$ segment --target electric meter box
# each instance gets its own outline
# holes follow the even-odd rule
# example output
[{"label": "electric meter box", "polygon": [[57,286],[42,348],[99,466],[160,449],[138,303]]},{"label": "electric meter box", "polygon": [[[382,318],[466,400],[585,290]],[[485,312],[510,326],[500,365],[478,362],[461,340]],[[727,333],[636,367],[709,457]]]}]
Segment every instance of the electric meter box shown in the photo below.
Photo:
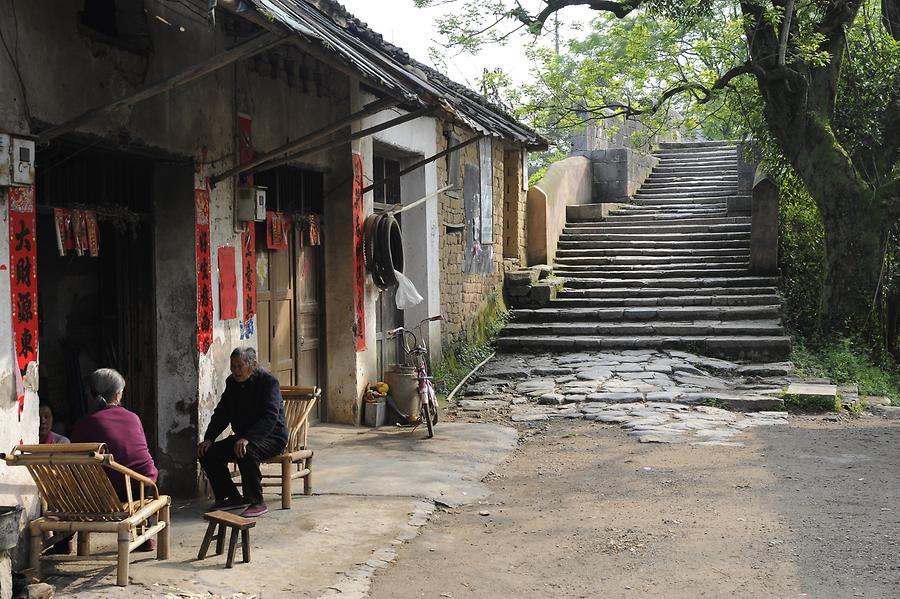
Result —
[{"label": "electric meter box", "polygon": [[35,170],[35,146],[34,141],[5,134],[0,134],[0,186],[29,186],[34,184]]},{"label": "electric meter box", "polygon": [[266,217],[266,187],[243,185],[238,187],[235,202],[235,212],[237,221],[264,221]]}]

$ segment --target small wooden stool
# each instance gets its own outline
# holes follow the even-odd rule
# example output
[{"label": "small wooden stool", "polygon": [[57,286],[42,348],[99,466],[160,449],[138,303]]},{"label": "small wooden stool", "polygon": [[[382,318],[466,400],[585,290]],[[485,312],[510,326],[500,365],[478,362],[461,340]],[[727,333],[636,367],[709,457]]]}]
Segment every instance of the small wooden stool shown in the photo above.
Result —
[{"label": "small wooden stool", "polygon": [[[204,559],[214,535],[216,535],[216,548],[215,555],[223,554],[225,531],[226,527],[232,529],[225,568],[232,568],[233,564],[238,534],[241,533],[243,562],[250,563],[249,529],[256,525],[256,521],[236,515],[226,511],[217,510],[203,514],[203,518],[210,523],[205,534],[198,556],[200,560]],[[218,524],[218,532],[214,531]]]}]

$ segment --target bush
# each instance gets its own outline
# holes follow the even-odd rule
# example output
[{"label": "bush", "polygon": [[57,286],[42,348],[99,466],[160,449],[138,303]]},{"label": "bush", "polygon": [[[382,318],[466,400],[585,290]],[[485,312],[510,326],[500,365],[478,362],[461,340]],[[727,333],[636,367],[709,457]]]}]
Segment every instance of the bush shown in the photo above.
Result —
[{"label": "bush", "polygon": [[836,384],[857,383],[861,395],[879,395],[889,397],[893,404],[900,404],[900,369],[895,361],[889,358],[878,360],[872,358],[868,350],[847,339],[818,346],[810,346],[796,340],[792,356],[792,360],[800,375],[826,377]]}]

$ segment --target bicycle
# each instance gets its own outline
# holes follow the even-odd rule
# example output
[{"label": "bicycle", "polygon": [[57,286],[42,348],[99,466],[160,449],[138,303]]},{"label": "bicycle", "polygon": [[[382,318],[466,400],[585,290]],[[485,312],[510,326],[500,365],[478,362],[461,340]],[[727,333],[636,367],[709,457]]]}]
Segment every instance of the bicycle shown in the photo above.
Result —
[{"label": "bicycle", "polygon": [[427,372],[426,358],[427,350],[421,328],[425,323],[442,320],[443,316],[437,315],[422,320],[415,328],[419,333],[421,343],[414,332],[403,327],[398,327],[387,332],[388,338],[394,338],[401,334],[403,349],[407,357],[412,359],[417,372],[417,390],[419,398],[419,419],[425,421],[427,429],[427,438],[432,438],[434,434],[434,426],[438,421],[438,406],[436,396],[431,378]]}]

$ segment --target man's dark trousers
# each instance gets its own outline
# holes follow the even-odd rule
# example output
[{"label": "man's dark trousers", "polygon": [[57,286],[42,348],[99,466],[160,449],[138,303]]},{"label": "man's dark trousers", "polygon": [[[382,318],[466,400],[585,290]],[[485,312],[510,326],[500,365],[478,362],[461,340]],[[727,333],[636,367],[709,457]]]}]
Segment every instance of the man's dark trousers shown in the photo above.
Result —
[{"label": "man's dark trousers", "polygon": [[212,444],[199,461],[209,480],[217,501],[238,497],[238,491],[227,466],[231,462],[236,462],[241,474],[243,497],[246,502],[253,504],[263,503],[260,462],[280,454],[285,446],[284,440],[273,435],[260,443],[248,442],[244,458],[238,458],[233,450],[237,437],[233,435]]}]

